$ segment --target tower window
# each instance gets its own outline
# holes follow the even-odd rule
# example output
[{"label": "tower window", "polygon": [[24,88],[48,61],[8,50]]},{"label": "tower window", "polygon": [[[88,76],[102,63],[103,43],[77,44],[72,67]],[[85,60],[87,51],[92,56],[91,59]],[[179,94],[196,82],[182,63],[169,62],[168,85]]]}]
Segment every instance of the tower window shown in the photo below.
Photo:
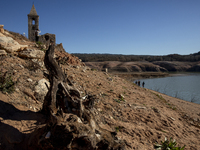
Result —
[{"label": "tower window", "polygon": [[35,19],[32,20],[32,25],[35,25]]}]

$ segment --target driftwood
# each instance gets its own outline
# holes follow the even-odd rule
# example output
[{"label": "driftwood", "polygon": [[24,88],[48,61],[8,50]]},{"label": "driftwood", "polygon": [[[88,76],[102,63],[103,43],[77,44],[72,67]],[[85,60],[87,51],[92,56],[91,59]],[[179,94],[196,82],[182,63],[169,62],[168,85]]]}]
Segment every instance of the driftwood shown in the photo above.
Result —
[{"label": "driftwood", "polygon": [[42,113],[43,112],[48,116],[47,125],[41,125],[33,134],[29,140],[29,149],[56,149],[79,150],[102,150],[100,149],[120,150],[125,149],[124,142],[116,138],[116,132],[111,132],[101,128],[96,121],[92,110],[94,106],[94,104],[96,97],[91,95],[87,95],[82,99],[79,90],[75,88],[57,63],[53,57],[54,53],[55,45],[51,41],[49,48],[46,52],[44,62],[47,69],[49,73],[48,77],[50,82],[50,86],[47,94],[44,100]]}]

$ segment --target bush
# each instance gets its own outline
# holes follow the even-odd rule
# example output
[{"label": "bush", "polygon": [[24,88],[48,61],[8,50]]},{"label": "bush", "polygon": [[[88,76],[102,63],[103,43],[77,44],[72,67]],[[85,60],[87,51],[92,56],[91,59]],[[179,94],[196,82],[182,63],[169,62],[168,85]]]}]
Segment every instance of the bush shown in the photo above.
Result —
[{"label": "bush", "polygon": [[15,84],[12,79],[11,73],[8,73],[6,72],[2,75],[0,72],[0,91],[4,92],[2,93],[7,93],[5,92],[9,93],[13,93],[15,89],[14,84],[15,86]]},{"label": "bush", "polygon": [[39,41],[35,43],[39,45],[39,46],[43,44],[43,43]]},{"label": "bush", "polygon": [[161,141],[162,144],[161,145],[159,144],[155,144],[154,147],[156,150],[184,150],[185,146],[181,147],[183,148],[179,147],[175,147],[177,144],[175,140],[173,140],[173,142],[171,137],[169,141],[166,137],[164,142]]}]

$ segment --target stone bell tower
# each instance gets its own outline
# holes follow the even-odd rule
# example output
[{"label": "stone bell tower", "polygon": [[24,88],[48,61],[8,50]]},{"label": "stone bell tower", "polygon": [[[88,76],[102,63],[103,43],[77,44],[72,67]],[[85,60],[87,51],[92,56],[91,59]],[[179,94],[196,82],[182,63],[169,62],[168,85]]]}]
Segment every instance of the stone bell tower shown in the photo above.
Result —
[{"label": "stone bell tower", "polygon": [[34,5],[33,3],[30,13],[28,15],[28,39],[32,41],[35,41],[35,30],[38,29],[39,29],[39,16],[38,16]]}]

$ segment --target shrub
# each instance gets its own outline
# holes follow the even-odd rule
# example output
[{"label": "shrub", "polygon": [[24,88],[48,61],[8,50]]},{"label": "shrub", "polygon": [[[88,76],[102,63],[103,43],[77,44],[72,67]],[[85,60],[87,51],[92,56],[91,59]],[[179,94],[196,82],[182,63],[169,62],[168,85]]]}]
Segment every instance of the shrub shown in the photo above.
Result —
[{"label": "shrub", "polygon": [[5,72],[3,75],[0,73],[0,89],[3,93],[7,93],[5,92],[9,93],[13,93],[15,89],[14,84],[15,86],[15,84],[12,79],[11,73],[9,73]]},{"label": "shrub", "polygon": [[116,126],[115,129],[116,132],[118,132],[125,127],[122,126]]},{"label": "shrub", "polygon": [[161,141],[162,144],[161,145],[159,144],[155,144],[154,147],[156,150],[184,150],[185,146],[181,147],[183,148],[179,147],[176,147],[177,144],[175,138],[172,142],[172,138],[171,137],[169,141],[166,137],[164,142]]},{"label": "shrub", "polygon": [[120,127],[119,129],[119,127],[115,127],[116,132],[119,132]]},{"label": "shrub", "polygon": [[35,43],[39,45],[39,46],[43,44],[43,43],[39,41]]},{"label": "shrub", "polygon": [[113,100],[117,102],[120,103],[120,100],[118,99],[115,99]]}]

